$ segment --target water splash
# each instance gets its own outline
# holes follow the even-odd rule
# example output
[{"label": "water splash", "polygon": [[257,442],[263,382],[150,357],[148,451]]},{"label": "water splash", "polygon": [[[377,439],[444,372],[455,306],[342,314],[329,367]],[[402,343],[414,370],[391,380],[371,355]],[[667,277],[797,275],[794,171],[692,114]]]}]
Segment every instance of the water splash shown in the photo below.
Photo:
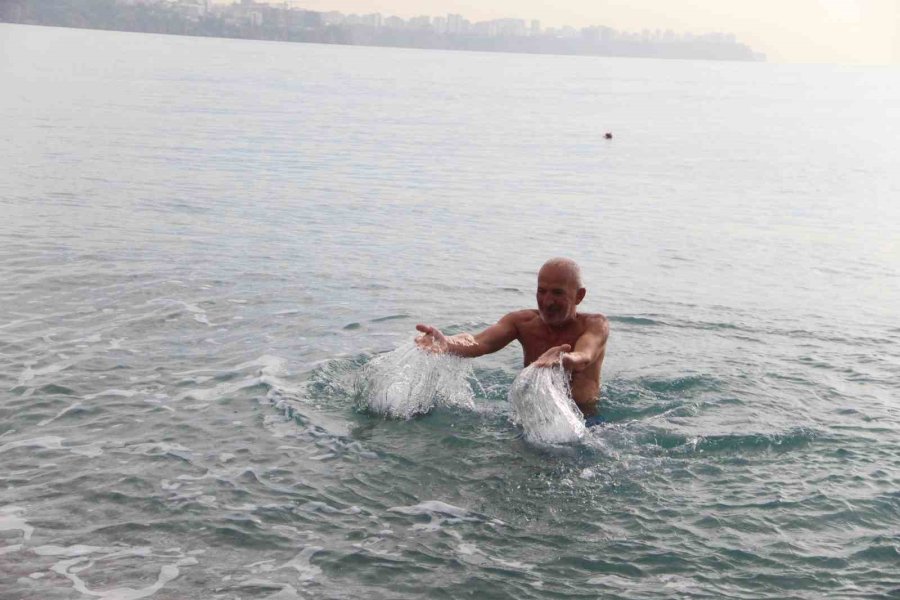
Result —
[{"label": "water splash", "polygon": [[474,378],[471,363],[465,359],[451,355],[427,353],[410,342],[392,351],[377,357],[366,366],[364,377],[367,388],[361,399],[364,407],[376,413],[394,418],[407,419],[419,414],[426,414],[436,405],[459,406],[474,409],[474,395],[469,381]]},{"label": "water splash", "polygon": [[569,376],[561,367],[544,368],[529,366],[518,375],[510,388],[508,396],[511,407],[511,420],[523,428],[525,437],[529,441],[534,443],[557,444],[571,443],[582,439],[587,431],[580,411],[571,396]]}]

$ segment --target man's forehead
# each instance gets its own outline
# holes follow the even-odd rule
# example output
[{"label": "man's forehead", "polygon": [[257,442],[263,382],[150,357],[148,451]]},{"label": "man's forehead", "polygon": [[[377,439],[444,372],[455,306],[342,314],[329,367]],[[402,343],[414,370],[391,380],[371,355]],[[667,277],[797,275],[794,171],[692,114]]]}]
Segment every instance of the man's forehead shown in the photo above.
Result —
[{"label": "man's forehead", "polygon": [[549,285],[568,286],[576,283],[576,275],[569,269],[555,265],[549,265],[542,268],[538,274],[538,284]]}]

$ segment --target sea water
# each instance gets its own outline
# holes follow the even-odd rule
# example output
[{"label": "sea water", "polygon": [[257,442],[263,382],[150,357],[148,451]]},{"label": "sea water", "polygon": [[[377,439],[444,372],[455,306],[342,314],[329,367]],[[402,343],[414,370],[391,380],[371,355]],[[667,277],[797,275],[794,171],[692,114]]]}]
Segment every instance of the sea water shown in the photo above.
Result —
[{"label": "sea water", "polygon": [[[900,590],[900,326],[899,204],[900,76],[891,69],[491,54],[253,42],[0,25],[0,589],[0,599],[291,598],[890,598]],[[607,314],[611,327],[599,407],[608,423],[570,442],[539,443],[516,415],[515,391],[525,378],[520,345],[452,367],[411,355],[416,323],[430,323],[448,334],[480,331],[510,311],[533,307],[536,270],[548,257],[570,255],[581,263],[588,293],[579,310]],[[366,408],[366,385],[383,382],[388,406],[412,407],[395,413]],[[466,401],[446,404],[439,396],[455,388]]]}]

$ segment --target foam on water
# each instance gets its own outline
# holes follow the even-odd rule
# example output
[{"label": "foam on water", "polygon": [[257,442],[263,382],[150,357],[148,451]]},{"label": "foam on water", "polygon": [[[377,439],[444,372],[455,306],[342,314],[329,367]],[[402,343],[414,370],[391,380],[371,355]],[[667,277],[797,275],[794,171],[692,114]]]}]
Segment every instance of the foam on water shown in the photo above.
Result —
[{"label": "foam on water", "polygon": [[587,431],[581,413],[571,396],[568,374],[561,367],[543,368],[529,366],[518,375],[511,386],[508,395],[511,407],[511,420],[523,428],[525,438],[532,443],[561,444],[580,441]]},{"label": "foam on water", "polygon": [[52,417],[47,419],[45,419],[38,423],[38,426],[41,427],[45,426],[49,424],[70,412],[77,409],[82,407],[84,405],[80,402],[75,402],[62,410]]},{"label": "foam on water", "polygon": [[406,419],[429,412],[435,405],[460,406],[470,409],[474,408],[474,396],[468,380],[474,377],[470,362],[465,359],[450,355],[425,352],[410,342],[371,361],[366,368],[364,378],[367,389],[362,401],[369,410],[393,418]]},{"label": "foam on water", "polygon": [[64,438],[57,436],[41,436],[34,438],[21,440],[0,445],[0,454],[7,452],[7,451],[19,448],[41,448],[51,450],[63,449],[62,443]]},{"label": "foam on water", "polygon": [[292,569],[296,571],[299,582],[308,582],[313,580],[318,576],[322,574],[322,570],[318,567],[311,564],[310,559],[317,553],[322,552],[324,548],[317,546],[310,546],[305,548],[292,559],[276,568],[279,569]]},{"label": "foam on water", "polygon": [[[438,500],[430,500],[411,506],[401,506],[389,508],[387,512],[411,516],[429,516],[429,523],[425,524],[421,523],[413,525],[410,529],[422,531],[439,531],[443,526],[467,522],[485,522],[485,517],[462,508]],[[494,521],[495,524],[503,524],[499,521]]]},{"label": "foam on water", "polygon": [[465,509],[441,501],[431,500],[410,506],[401,506],[389,508],[387,512],[391,512],[408,515],[425,515],[438,514],[463,520],[471,517],[472,513]]},{"label": "foam on water", "polygon": [[22,538],[24,542],[30,540],[34,530],[20,514],[24,512],[23,508],[15,506],[5,506],[0,509],[0,532],[7,531],[18,530],[22,532]]},{"label": "foam on water", "polygon": [[[87,596],[98,597],[104,600],[136,600],[152,596],[169,582],[177,578],[180,573],[180,568],[194,566],[200,563],[194,556],[190,556],[175,548],[156,553],[151,547],[104,547],[79,544],[67,547],[52,545],[37,546],[31,550],[35,555],[62,558],[50,567],[50,571],[63,576],[70,580],[75,591]],[[103,565],[122,559],[161,559],[167,562],[160,566],[156,580],[148,586],[136,588],[122,586],[103,590],[89,588],[80,574],[96,565]]]}]

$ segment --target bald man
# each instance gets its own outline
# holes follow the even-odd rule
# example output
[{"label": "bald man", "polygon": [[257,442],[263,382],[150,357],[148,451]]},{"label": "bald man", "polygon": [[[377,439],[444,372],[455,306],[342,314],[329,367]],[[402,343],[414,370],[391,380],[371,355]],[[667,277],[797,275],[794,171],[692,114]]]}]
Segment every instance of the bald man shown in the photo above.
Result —
[{"label": "bald man", "polygon": [[609,331],[609,322],[603,314],[578,313],[577,308],[586,295],[578,265],[569,258],[555,258],[547,261],[540,269],[537,280],[537,309],[524,309],[507,314],[495,324],[474,336],[468,333],[446,336],[435,327],[419,324],[415,328],[423,334],[416,338],[416,344],[427,351],[452,354],[464,357],[475,357],[497,352],[516,339],[520,342],[524,351],[524,366],[550,367],[560,364],[570,373],[572,396],[590,425],[598,420],[597,408],[601,379],[601,372]]}]

